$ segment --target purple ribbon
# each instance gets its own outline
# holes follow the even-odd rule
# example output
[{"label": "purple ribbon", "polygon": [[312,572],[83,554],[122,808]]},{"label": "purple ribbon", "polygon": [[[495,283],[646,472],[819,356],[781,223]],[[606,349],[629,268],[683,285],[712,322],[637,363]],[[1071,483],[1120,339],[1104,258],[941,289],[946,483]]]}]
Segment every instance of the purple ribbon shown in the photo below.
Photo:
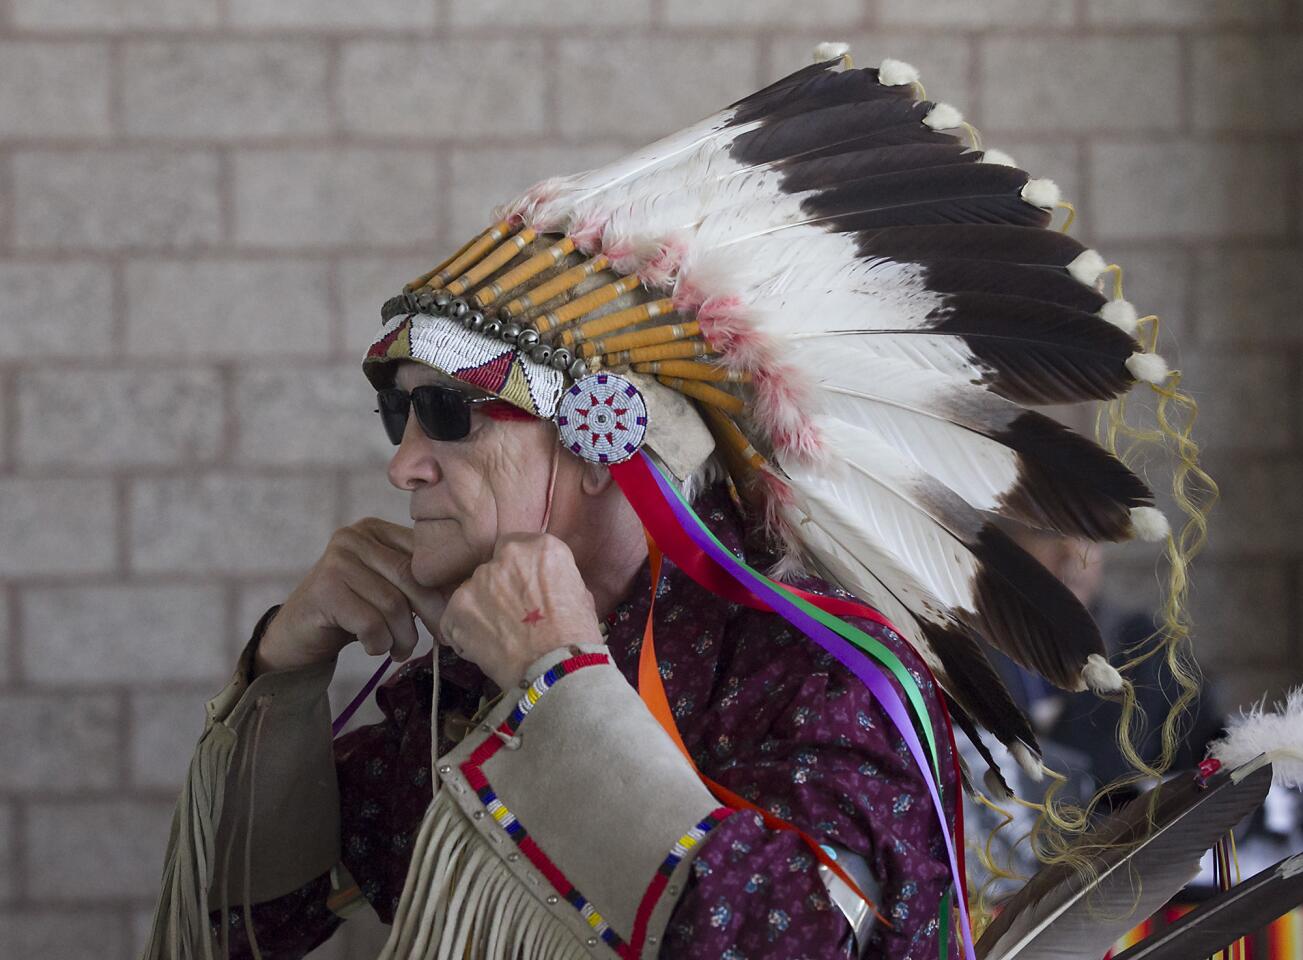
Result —
[{"label": "purple ribbon", "polygon": [[660,470],[651,465],[650,472],[679,524],[702,551],[723,568],[746,589],[759,597],[776,613],[822,647],[855,675],[878,701],[900,733],[923,776],[940,824],[946,847],[961,919],[964,951],[967,960],[975,960],[972,935],[964,891],[964,879],[960,873],[952,838],[930,764],[907,711],[895,689],[876,663],[842,636],[812,617],[791,600],[790,596],[764,579],[755,576],[731,553],[717,544],[700,526],[700,521],[666,480]]}]

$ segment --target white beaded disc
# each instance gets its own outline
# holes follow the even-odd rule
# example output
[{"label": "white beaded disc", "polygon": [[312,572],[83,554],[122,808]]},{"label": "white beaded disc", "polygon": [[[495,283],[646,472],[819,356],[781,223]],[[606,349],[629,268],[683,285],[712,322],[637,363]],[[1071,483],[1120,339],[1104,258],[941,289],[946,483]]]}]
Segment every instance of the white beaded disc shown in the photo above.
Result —
[{"label": "white beaded disc", "polygon": [[648,419],[645,401],[638,389],[628,380],[615,374],[599,373],[588,375],[575,382],[561,397],[556,417],[562,443],[579,457],[594,463],[619,463],[632,457],[642,445],[646,436]]}]

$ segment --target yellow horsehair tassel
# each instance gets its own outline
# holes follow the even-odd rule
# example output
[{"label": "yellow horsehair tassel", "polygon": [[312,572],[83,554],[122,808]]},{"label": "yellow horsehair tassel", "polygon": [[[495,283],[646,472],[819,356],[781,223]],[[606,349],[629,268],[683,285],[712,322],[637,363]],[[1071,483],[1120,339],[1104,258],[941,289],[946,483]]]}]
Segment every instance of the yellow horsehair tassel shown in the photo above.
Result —
[{"label": "yellow horsehair tassel", "polygon": [[526,228],[500,245],[491,253],[461,276],[447,286],[447,292],[454,296],[460,296],[502,267],[521,252],[536,236],[536,232],[531,228]]},{"label": "yellow horsehair tassel", "polygon": [[741,414],[745,407],[743,400],[736,396],[702,381],[663,376],[658,375],[657,380],[671,389],[734,415]]},{"label": "yellow horsehair tassel", "polygon": [[637,288],[641,282],[637,276],[629,275],[597,288],[558,308],[534,319],[532,324],[540,334],[564,325],[610,302],[620,296]]},{"label": "yellow horsehair tassel", "polygon": [[530,308],[548,303],[552,299],[568,291],[590,276],[609,267],[609,261],[603,254],[571,268],[528,291],[499,309],[499,314],[504,320],[517,317]]},{"label": "yellow horsehair tassel", "polygon": [[568,347],[577,342],[628,327],[673,311],[673,301],[669,298],[664,298],[607,314],[563,331],[560,335],[561,341]]},{"label": "yellow horsehair tassel", "polygon": [[749,372],[730,369],[722,365],[706,362],[675,360],[668,360],[635,364],[633,368],[635,372],[656,374],[693,380],[736,383],[749,383],[752,378]]},{"label": "yellow horsehair tassel", "polygon": [[580,355],[586,358],[598,355],[645,347],[663,343],[697,337],[700,332],[699,324],[696,320],[683,323],[666,324],[622,334],[617,334],[608,338],[598,338],[584,341],[579,344]]},{"label": "yellow horsehair tassel", "polygon": [[507,272],[501,277],[478,290],[474,296],[475,306],[482,309],[492,304],[504,294],[527,282],[540,273],[560,262],[563,258],[574,250],[574,241],[567,237],[556,244]]},{"label": "yellow horsehair tassel", "polygon": [[491,227],[473,241],[459,254],[432,276],[427,278],[424,285],[436,289],[441,288],[451,280],[461,275],[467,269],[477,262],[504,239],[512,234],[515,229],[508,220],[503,220]]}]

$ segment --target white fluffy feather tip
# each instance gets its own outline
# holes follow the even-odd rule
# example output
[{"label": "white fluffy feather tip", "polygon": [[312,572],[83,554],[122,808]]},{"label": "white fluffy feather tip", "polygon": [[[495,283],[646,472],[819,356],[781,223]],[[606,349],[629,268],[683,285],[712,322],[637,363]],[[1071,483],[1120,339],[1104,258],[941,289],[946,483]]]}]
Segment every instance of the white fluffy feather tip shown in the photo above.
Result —
[{"label": "white fluffy feather tip", "polygon": [[1024,744],[1020,742],[1015,742],[1009,747],[1010,752],[1019,766],[1033,782],[1041,782],[1044,777],[1044,766],[1041,760]]},{"label": "white fluffy feather tip", "polygon": [[948,103],[938,102],[934,106],[923,119],[922,123],[935,130],[944,130],[959,127],[963,122],[963,115],[958,109]]},{"label": "white fluffy feather tip", "polygon": [[1098,654],[1090,654],[1082,670],[1082,679],[1087,687],[1096,694],[1116,693],[1122,689],[1123,681],[1119,672],[1103,657]]},{"label": "white fluffy feather tip", "polygon": [[1061,197],[1061,190],[1053,180],[1041,178],[1028,179],[1021,192],[1021,197],[1030,204],[1045,209],[1053,209]]},{"label": "white fluffy feather tip", "polygon": [[1129,335],[1134,336],[1138,329],[1138,313],[1135,307],[1128,301],[1124,299],[1115,299],[1107,302],[1099,311],[1099,316],[1107,322],[1119,328]]},{"label": "white fluffy feather tip", "polygon": [[983,150],[983,155],[980,162],[1000,165],[1016,168],[1018,165],[1012,156],[1006,152],[998,149],[988,148]]},{"label": "white fluffy feather tip", "polygon": [[1225,766],[1233,769],[1265,753],[1273,764],[1274,783],[1287,788],[1303,789],[1303,687],[1297,687],[1288,693],[1285,701],[1276,703],[1272,712],[1265,709],[1265,699],[1227,721],[1227,736],[1209,745],[1209,754]]},{"label": "white fluffy feather tip", "polygon": [[1136,379],[1160,385],[1166,381],[1169,371],[1167,363],[1160,355],[1149,353],[1137,353],[1131,355],[1124,365]]},{"label": "white fluffy feather tip", "polygon": [[849,53],[850,45],[844,42],[823,42],[816,46],[814,52],[814,61],[823,62],[845,56]]},{"label": "white fluffy feather tip", "polygon": [[1072,277],[1088,286],[1094,287],[1107,265],[1102,256],[1096,251],[1092,249],[1086,249],[1070,262],[1066,267]]},{"label": "white fluffy feather tip", "polygon": [[901,60],[886,58],[881,63],[879,67],[879,83],[888,86],[898,86],[918,82],[920,78],[920,73],[913,65]]},{"label": "white fluffy feather tip", "polygon": [[1160,510],[1149,505],[1131,508],[1130,515],[1132,532],[1135,537],[1146,542],[1155,542],[1165,540],[1170,533],[1170,526],[1166,518]]}]

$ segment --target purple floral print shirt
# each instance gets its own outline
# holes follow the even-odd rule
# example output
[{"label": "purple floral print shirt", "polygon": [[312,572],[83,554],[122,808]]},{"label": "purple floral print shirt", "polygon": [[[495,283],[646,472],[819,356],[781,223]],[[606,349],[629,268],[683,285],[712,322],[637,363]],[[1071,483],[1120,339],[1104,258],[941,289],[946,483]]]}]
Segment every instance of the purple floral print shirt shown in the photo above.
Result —
[{"label": "purple floral print shirt", "polygon": [[[683,739],[701,772],[816,839],[865,856],[882,887],[877,910],[892,926],[877,923],[864,956],[892,960],[935,960],[938,956],[938,903],[951,881],[943,841],[924,781],[887,715],[853,675],[778,616],[724,601],[704,590],[667,560],[657,596],[655,633],[660,672]],[[659,956],[670,960],[790,960],[853,956],[849,924],[830,900],[809,847],[791,831],[771,831],[751,812],[741,811],[712,831],[693,864],[692,875],[674,910]],[[386,720],[342,735],[334,745],[341,801],[343,861],[382,920],[391,923],[407,871],[413,840],[432,794],[430,765],[431,654],[405,664],[376,694]],[[299,890],[250,910],[259,946],[265,960],[296,960],[327,939],[342,921],[324,905],[330,882],[325,875]],[[455,718],[473,716],[483,692],[497,692],[476,668],[440,647],[440,754],[452,748],[464,728]],[[608,620],[610,655],[633,685],[651,591],[649,564],[644,564],[628,596]],[[757,548],[744,540],[742,518],[722,486],[704,492],[694,507],[727,548],[757,564]],[[938,717],[938,693],[913,648],[891,630],[866,619],[851,621],[895,652],[918,682],[932,716]],[[938,736],[947,821],[953,823],[957,784],[946,736]],[[239,909],[228,917],[232,957],[250,957]],[[843,594],[818,579],[795,584],[812,592]]]}]

